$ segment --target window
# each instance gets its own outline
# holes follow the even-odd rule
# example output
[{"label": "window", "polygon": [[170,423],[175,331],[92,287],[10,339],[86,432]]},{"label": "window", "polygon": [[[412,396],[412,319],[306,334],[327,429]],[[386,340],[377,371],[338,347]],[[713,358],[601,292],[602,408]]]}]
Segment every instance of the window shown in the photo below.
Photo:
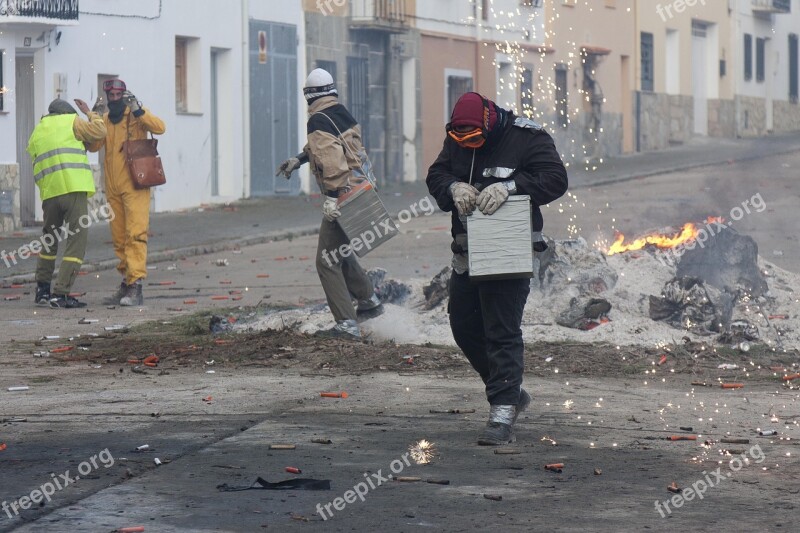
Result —
[{"label": "window", "polygon": [[749,34],[744,34],[744,80],[749,82],[752,78],[752,36]]},{"label": "window", "polygon": [[176,112],[181,113],[198,113],[202,112],[201,103],[201,91],[206,84],[200,79],[201,68],[200,39],[192,37],[175,36],[175,92]]},{"label": "window", "polygon": [[542,0],[520,0],[520,6],[532,7],[536,7],[537,8],[542,7]]},{"label": "window", "polygon": [[791,103],[797,104],[799,96],[799,87],[798,70],[800,67],[800,60],[798,56],[798,35],[794,34],[789,34],[789,71],[789,98]]},{"label": "window", "polygon": [[175,87],[176,111],[181,112],[188,112],[187,91],[187,40],[184,38],[176,37],[175,44]]},{"label": "window", "polygon": [[369,104],[368,100],[369,94],[369,85],[368,58],[352,57],[347,57],[347,107],[361,127],[362,139],[366,149],[370,148],[371,142],[369,134]]},{"label": "window", "polygon": [[470,77],[457,75],[447,75],[447,116],[449,117],[458,99],[464,94],[473,90],[473,84],[471,76]]},{"label": "window", "polygon": [[654,50],[653,37],[653,33],[641,32],[641,91],[654,91],[654,60],[653,56]]},{"label": "window", "polygon": [[486,21],[488,20],[489,10],[489,0],[482,0],[482,5],[481,12],[482,20]]},{"label": "window", "polygon": [[531,68],[525,67],[522,73],[522,77],[520,86],[521,92],[521,111],[522,115],[528,118],[533,118],[534,114],[533,103],[534,105],[533,96],[533,72]]},{"label": "window", "polygon": [[5,50],[0,50],[0,111],[4,111],[4,101],[3,97],[6,90],[3,81],[3,67],[5,54]]},{"label": "window", "polygon": [[766,40],[762,38],[756,38],[756,82],[764,82],[765,78],[765,44]]},{"label": "window", "polygon": [[568,118],[568,68],[562,64],[558,64],[555,69],[555,96],[556,100],[555,104],[556,114],[556,122],[566,128],[569,122]]}]

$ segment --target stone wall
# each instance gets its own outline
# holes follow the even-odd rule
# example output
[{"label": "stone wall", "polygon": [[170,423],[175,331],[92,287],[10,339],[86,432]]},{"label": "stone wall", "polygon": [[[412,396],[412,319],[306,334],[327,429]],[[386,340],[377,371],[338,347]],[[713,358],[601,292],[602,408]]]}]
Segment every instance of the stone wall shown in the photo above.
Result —
[{"label": "stone wall", "polygon": [[734,100],[726,100],[714,99],[708,101],[708,135],[711,137],[736,138],[736,105]]},{"label": "stone wall", "polygon": [[14,231],[21,227],[20,218],[20,196],[19,169],[17,163],[11,163],[7,164],[0,164],[0,193],[3,197],[0,200],[0,205],[3,209],[0,212],[0,233],[4,233]]},{"label": "stone wall", "polygon": [[800,103],[791,103],[787,101],[774,101],[774,132],[783,132],[800,131]]},{"label": "stone wall", "polygon": [[638,145],[640,152],[663,149],[675,144],[683,144],[691,138],[693,131],[694,114],[692,97],[681,95],[670,95],[662,93],[640,92],[639,96]]},{"label": "stone wall", "polygon": [[766,107],[764,98],[738,95],[736,98],[736,107],[738,110],[737,122],[738,122],[737,134],[741,137],[753,137],[762,136],[767,134],[766,121]]}]

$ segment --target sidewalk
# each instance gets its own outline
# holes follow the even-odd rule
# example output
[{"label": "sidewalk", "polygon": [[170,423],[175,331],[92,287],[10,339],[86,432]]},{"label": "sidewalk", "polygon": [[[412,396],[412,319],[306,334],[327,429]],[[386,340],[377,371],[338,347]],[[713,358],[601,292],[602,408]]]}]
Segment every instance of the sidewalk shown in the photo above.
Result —
[{"label": "sidewalk", "polygon": [[[155,263],[314,233],[318,230],[321,201],[319,195],[292,197],[274,197],[243,200],[232,206],[217,206],[190,209],[185,211],[151,214],[149,262]],[[590,171],[580,168],[569,168],[571,190],[583,189],[711,165],[762,158],[800,150],[800,133],[763,138],[733,140],[729,139],[697,138],[692,143],[660,151],[636,154],[606,160],[598,170]],[[108,224],[91,227],[85,269],[100,270],[114,268],[116,261],[113,252]],[[420,181],[412,183],[386,184],[382,189],[382,197],[389,211],[394,214],[418,201],[428,193],[421,174]],[[0,257],[29,243],[40,235],[40,227],[33,227],[11,234],[0,234]],[[32,258],[7,266],[0,260],[0,280],[32,281],[36,262]]]}]

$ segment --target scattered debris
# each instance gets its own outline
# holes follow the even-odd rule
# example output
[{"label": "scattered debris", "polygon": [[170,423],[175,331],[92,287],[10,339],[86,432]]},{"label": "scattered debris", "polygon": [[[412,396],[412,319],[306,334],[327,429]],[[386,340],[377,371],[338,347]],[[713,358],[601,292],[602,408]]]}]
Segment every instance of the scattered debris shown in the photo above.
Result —
[{"label": "scattered debris", "polygon": [[681,493],[683,489],[679,488],[676,482],[672,482],[667,488],[668,491],[675,493]]},{"label": "scattered debris", "polygon": [[722,443],[735,444],[749,444],[749,439],[739,438],[724,438],[720,439],[721,444]]},{"label": "scattered debris", "polygon": [[401,482],[417,482],[421,481],[421,477],[405,476],[398,476],[400,477],[396,477],[392,478],[396,481]]},{"label": "scattered debris", "polygon": [[29,390],[29,386],[11,386],[13,387],[8,387],[7,391],[14,392],[21,391],[25,391]]},{"label": "scattered debris", "polygon": [[323,480],[296,478],[274,483],[268,482],[259,476],[254,483],[248,486],[238,487],[233,487],[226,484],[217,485],[218,490],[226,492],[233,491],[256,490],[331,490],[331,480]]},{"label": "scattered debris", "polygon": [[595,468],[593,473],[598,476],[601,475],[602,475],[602,470],[597,468]]},{"label": "scattered debris", "polygon": [[449,281],[452,274],[452,268],[448,266],[440,271],[437,275],[435,275],[429,284],[423,287],[423,294],[425,298],[425,309],[430,310],[436,307],[449,297]]},{"label": "scattered debris", "polygon": [[346,392],[321,392],[320,395],[321,397],[330,398],[340,398],[344,399],[348,398],[348,393]]},{"label": "scattered debris", "polygon": [[744,387],[744,384],[740,383],[722,383],[720,388],[727,389],[739,389]]},{"label": "scattered debris", "polygon": [[707,284],[730,294],[744,293],[756,298],[763,295],[769,288],[761,270],[758,266],[758,246],[751,237],[740,234],[728,226],[707,240],[704,246],[685,250],[677,266],[677,278],[686,276],[701,279]]},{"label": "scattered debris", "polygon": [[677,277],[666,283],[659,296],[649,296],[649,315],[651,319],[658,321],[665,321],[674,327],[699,333],[724,331],[731,322],[734,297],[713,287],[706,287],[699,277]]},{"label": "scattered debris", "polygon": [[512,455],[521,454],[521,451],[513,449],[509,449],[499,448],[494,450],[494,454],[501,455]]},{"label": "scattered debris", "polygon": [[313,443],[322,444],[332,444],[332,440],[331,439],[323,438],[314,438],[310,441]]},{"label": "scattered debris", "polygon": [[556,319],[557,324],[565,327],[584,330],[589,330],[603,323],[602,319],[606,318],[612,307],[606,299],[593,297],[577,297],[570,300],[568,308],[561,312]]},{"label": "scattered debris", "polygon": [[271,444],[268,449],[275,450],[292,450],[296,449],[296,445],[292,444]]},{"label": "scattered debris", "polygon": [[501,495],[487,494],[482,494],[485,499],[496,501],[502,501],[502,497]]},{"label": "scattered debris", "polygon": [[285,466],[285,471],[289,473],[297,474],[301,474],[302,472],[299,468],[287,466],[286,468]]},{"label": "scattered debris", "polygon": [[774,436],[778,435],[778,431],[776,430],[760,430],[758,433],[759,436]]},{"label": "scattered debris", "polygon": [[386,280],[387,271],[380,268],[374,268],[367,271],[366,274],[371,281],[377,295],[379,296],[381,303],[390,303],[398,305],[402,304],[412,292],[411,288],[407,285],[392,279]]},{"label": "scattered debris", "polygon": [[439,410],[431,409],[428,413],[435,414],[465,414],[476,413],[475,409],[457,409]]},{"label": "scattered debris", "polygon": [[674,441],[696,441],[698,436],[694,435],[673,435],[665,438],[667,439],[665,440]]},{"label": "scattered debris", "polygon": [[547,464],[543,467],[547,470],[558,473],[562,473],[562,469],[564,468],[564,464],[562,463],[555,463],[551,464]]}]

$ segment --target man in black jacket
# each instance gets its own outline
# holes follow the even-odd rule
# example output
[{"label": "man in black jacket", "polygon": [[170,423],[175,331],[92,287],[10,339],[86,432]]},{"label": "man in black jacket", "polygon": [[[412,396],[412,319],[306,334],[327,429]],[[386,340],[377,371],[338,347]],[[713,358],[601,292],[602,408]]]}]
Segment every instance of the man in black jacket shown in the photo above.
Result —
[{"label": "man in black jacket", "polygon": [[477,93],[465,93],[454,106],[442,151],[429,170],[426,181],[429,190],[442,210],[452,212],[453,270],[449,289],[450,297],[448,306],[451,328],[456,342],[485,383],[490,409],[489,421],[477,443],[483,445],[500,445],[515,441],[513,426],[519,414],[529,406],[532,397],[521,387],[524,367],[521,321],[530,286],[529,279],[505,279],[471,282],[468,274],[466,218],[477,208],[486,215],[492,215],[512,194],[530,195],[534,250],[543,251],[546,247],[541,237],[543,222],[540,207],[562,196],[567,190],[568,182],[566,170],[550,135],[533,121],[516,116]]}]

